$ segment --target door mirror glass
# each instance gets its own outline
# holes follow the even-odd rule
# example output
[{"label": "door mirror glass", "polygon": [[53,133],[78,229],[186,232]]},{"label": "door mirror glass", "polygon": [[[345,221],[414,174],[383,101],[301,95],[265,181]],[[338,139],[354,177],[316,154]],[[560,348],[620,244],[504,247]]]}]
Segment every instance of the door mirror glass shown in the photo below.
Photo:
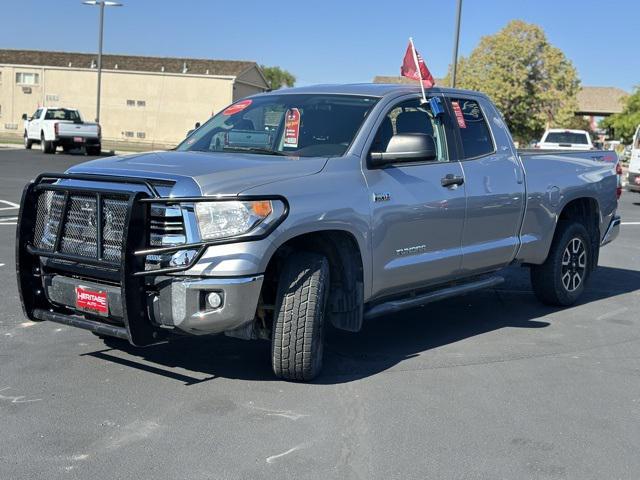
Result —
[{"label": "door mirror glass", "polygon": [[432,161],[437,159],[437,152],[435,142],[432,135],[420,133],[401,133],[391,137],[384,152],[371,152],[370,157],[372,166],[381,166],[392,163],[404,162],[427,161]]}]

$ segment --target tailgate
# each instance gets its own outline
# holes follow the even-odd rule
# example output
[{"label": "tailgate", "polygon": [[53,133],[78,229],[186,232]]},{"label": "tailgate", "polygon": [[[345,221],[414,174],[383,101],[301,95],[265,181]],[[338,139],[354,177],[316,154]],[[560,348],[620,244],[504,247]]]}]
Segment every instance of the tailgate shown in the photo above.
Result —
[{"label": "tailgate", "polygon": [[98,131],[98,124],[76,123],[66,123],[58,122],[58,136],[63,137],[72,137],[95,138],[99,136]]}]

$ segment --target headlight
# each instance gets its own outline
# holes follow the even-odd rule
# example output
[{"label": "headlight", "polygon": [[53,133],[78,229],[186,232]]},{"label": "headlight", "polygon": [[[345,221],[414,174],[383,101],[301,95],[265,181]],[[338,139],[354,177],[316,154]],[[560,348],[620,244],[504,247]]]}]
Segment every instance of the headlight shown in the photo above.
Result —
[{"label": "headlight", "polygon": [[274,207],[278,207],[281,202],[268,200],[256,200],[254,201],[211,201],[195,203],[195,210],[201,238],[205,240],[209,240],[242,235],[249,232],[263,223],[268,223],[275,218]]}]

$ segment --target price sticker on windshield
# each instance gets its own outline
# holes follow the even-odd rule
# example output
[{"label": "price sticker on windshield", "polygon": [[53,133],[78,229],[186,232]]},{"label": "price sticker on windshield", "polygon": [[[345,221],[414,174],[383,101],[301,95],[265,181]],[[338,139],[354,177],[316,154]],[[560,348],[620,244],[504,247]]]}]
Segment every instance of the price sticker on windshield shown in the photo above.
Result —
[{"label": "price sticker on windshield", "polygon": [[301,115],[298,108],[292,108],[287,110],[285,117],[284,147],[297,148],[299,139]]},{"label": "price sticker on windshield", "polygon": [[466,124],[461,107],[457,101],[452,101],[451,103],[453,108],[456,119],[459,127],[462,128],[466,128]]}]

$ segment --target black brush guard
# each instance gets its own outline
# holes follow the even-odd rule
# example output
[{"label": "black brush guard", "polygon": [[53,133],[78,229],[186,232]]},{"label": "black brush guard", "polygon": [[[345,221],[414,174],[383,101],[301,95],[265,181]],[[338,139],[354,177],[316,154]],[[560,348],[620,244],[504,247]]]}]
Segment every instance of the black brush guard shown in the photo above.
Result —
[{"label": "black brush guard", "polygon": [[[16,266],[19,292],[25,316],[34,321],[48,320],[90,330],[96,333],[127,339],[134,345],[143,346],[158,342],[163,336],[163,332],[152,324],[147,311],[145,277],[175,272],[190,268],[199,258],[207,247],[204,243],[180,245],[173,247],[147,248],[150,202],[165,202],[169,200],[161,198],[153,183],[140,178],[118,177],[98,175],[50,174],[41,175],[24,189],[18,221],[16,244]],[[91,315],[70,314],[68,309],[58,307],[50,302],[44,292],[42,263],[41,258],[65,262],[68,271],[77,273],[88,272],[91,277],[103,280],[111,274],[110,281],[120,284],[124,327],[103,321]],[[71,195],[79,195],[96,198],[96,258],[61,252],[61,238],[66,225]],[[49,249],[37,248],[34,241],[39,196],[44,191],[60,192],[64,197],[62,210],[55,237],[55,245]],[[103,222],[102,199],[115,197],[126,202],[127,207],[122,234],[120,262],[107,259],[102,253],[104,239],[102,229]],[[197,253],[189,264],[184,266],[145,271],[145,255],[173,252],[186,249],[196,249]],[[136,185],[146,191],[126,191],[67,186],[58,184],[58,180],[75,180]]]}]

